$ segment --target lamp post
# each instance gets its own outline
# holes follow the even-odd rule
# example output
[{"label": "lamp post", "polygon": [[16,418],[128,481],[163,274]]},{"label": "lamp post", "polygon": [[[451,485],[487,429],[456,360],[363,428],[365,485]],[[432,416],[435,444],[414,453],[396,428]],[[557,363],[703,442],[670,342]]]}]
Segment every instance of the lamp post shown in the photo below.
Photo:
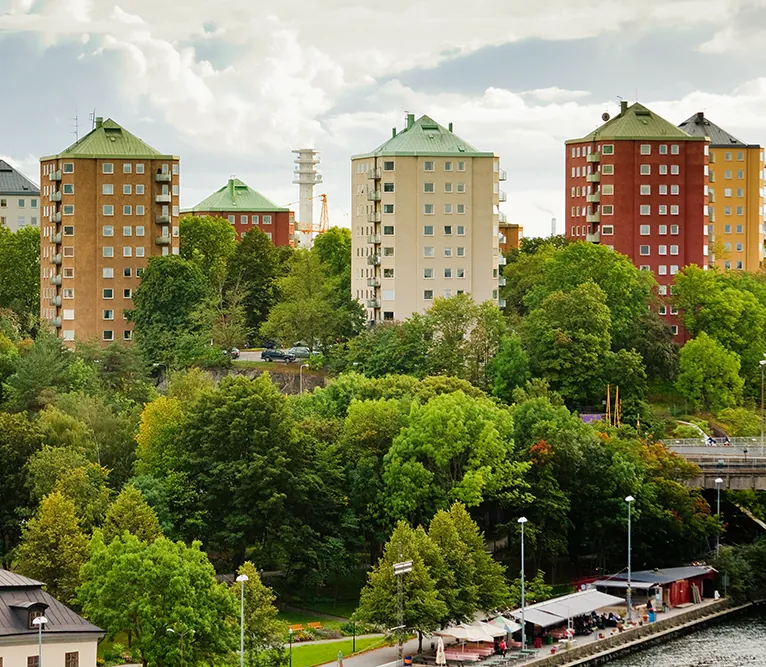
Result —
[{"label": "lamp post", "polygon": [[760,443],[762,450],[761,454],[763,454],[764,440],[764,367],[766,367],[766,359],[763,359],[759,362],[761,370],[761,434]]},{"label": "lamp post", "polygon": [[43,626],[47,624],[48,620],[45,616],[38,616],[32,620],[32,624],[38,628],[38,667],[42,667],[42,630]]},{"label": "lamp post", "polygon": [[399,634],[398,645],[398,665],[401,666],[403,662],[403,632],[405,624],[404,619],[403,588],[403,575],[413,570],[413,561],[402,561],[393,565],[394,574],[397,578],[397,585],[399,613],[398,621],[399,625],[398,630]]},{"label": "lamp post", "polygon": [[310,366],[307,364],[301,364],[299,370],[299,394],[303,394],[303,370],[304,368],[308,368]]},{"label": "lamp post", "polygon": [[524,525],[528,520],[524,517],[519,517],[518,522],[521,526],[521,636],[522,650],[526,648],[525,617],[525,574],[524,543]]},{"label": "lamp post", "polygon": [[628,505],[628,566],[627,570],[628,574],[627,599],[627,620],[632,621],[632,589],[631,574],[631,557],[632,553],[631,538],[631,505],[635,499],[629,495],[625,499]]},{"label": "lamp post", "polygon": [[293,632],[294,632],[292,628],[289,628],[289,667],[292,667],[292,652]]},{"label": "lamp post", "polygon": [[180,638],[181,660],[181,667],[183,667],[185,663],[184,660],[184,640],[187,634],[194,634],[194,629],[189,629],[184,632],[177,631],[172,628],[167,628],[166,632],[178,635]]},{"label": "lamp post", "polygon": [[[720,522],[720,502],[721,486],[724,480],[719,477],[715,479],[715,483],[717,491],[717,511],[716,515]],[[717,535],[716,544],[716,556],[718,557],[720,550],[720,526],[719,531]]]},{"label": "lamp post", "polygon": [[240,667],[244,667],[244,588],[245,582],[249,580],[249,576],[242,574],[236,577],[236,581],[240,583],[241,593],[241,604],[240,627]]}]

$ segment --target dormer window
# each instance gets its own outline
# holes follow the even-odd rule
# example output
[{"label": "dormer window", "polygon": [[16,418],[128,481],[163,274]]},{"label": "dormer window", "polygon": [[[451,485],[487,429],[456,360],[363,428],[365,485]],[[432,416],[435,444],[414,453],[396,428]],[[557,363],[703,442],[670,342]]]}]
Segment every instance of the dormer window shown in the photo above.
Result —
[{"label": "dormer window", "polygon": [[29,629],[37,630],[37,627],[33,623],[34,619],[40,617],[44,616],[44,611],[40,609],[30,610],[28,616],[28,625]]}]

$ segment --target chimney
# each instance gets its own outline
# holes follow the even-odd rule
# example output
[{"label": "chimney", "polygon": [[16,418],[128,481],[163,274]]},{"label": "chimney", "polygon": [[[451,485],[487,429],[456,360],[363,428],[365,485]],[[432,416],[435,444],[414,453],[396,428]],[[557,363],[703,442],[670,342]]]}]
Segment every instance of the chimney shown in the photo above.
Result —
[{"label": "chimney", "polygon": [[102,127],[103,125],[103,117],[96,117],[95,122],[95,128],[98,129]]},{"label": "chimney", "polygon": [[415,115],[413,114],[408,114],[407,117],[407,129],[408,129],[412,128],[415,122]]},{"label": "chimney", "polygon": [[704,112],[701,111],[696,113],[696,115],[695,124],[702,125],[705,121]]},{"label": "chimney", "polygon": [[449,122],[448,126],[449,132],[453,133],[453,123],[451,122]]},{"label": "chimney", "polygon": [[627,111],[628,107],[628,101],[626,100],[621,100],[620,104],[621,114],[622,116]]},{"label": "chimney", "polygon": [[557,232],[557,222],[555,217],[551,219],[551,237],[555,237]]},{"label": "chimney", "polygon": [[234,176],[233,176],[229,178],[228,183],[228,192],[231,199],[234,200]]},{"label": "chimney", "polygon": [[396,127],[393,127],[392,130],[392,138],[395,137],[396,137],[397,132]]}]

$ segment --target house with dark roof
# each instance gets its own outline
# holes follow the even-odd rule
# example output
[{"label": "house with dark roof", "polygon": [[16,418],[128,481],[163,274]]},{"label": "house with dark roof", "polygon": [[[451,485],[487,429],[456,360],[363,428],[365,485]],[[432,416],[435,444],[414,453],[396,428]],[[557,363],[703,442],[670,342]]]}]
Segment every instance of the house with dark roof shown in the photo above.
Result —
[{"label": "house with dark roof", "polygon": [[0,160],[0,226],[4,226],[15,232],[19,229],[28,226],[39,227],[40,214],[39,210],[40,194],[39,187],[5,161]]},{"label": "house with dark roof", "polygon": [[43,665],[60,667],[95,667],[98,642],[105,633],[43,590],[44,583],[0,568],[0,667],[38,667],[39,649],[38,642],[39,622],[35,625],[35,619],[43,618],[42,641]]},{"label": "house with dark roof", "polygon": [[230,222],[237,235],[237,240],[241,240],[242,236],[252,229],[258,228],[266,234],[275,246],[294,245],[295,220],[293,211],[286,207],[282,207],[249,186],[239,179],[231,177],[228,183],[191,209],[186,209],[181,213],[199,216],[216,216],[225,218]]}]

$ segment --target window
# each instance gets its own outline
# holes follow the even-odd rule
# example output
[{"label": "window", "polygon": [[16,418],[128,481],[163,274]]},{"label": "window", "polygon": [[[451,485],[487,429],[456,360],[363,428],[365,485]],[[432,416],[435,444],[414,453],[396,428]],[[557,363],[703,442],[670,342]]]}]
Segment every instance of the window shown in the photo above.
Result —
[{"label": "window", "polygon": [[423,228],[423,235],[426,236],[433,236],[434,234],[434,229],[433,225],[425,225]]},{"label": "window", "polygon": [[670,248],[670,254],[673,255],[678,255],[679,253],[679,246],[677,245],[671,245]]},{"label": "window", "polygon": [[743,232],[743,225],[739,224],[737,225],[736,226],[736,230],[737,234],[742,234]]},{"label": "window", "polygon": [[601,194],[606,195],[610,195],[610,196],[614,194],[614,186],[611,184],[606,184],[601,187]]},{"label": "window", "polygon": [[724,197],[731,197],[732,195],[732,189],[730,188],[725,188],[724,191]]},{"label": "window", "polygon": [[671,185],[670,195],[679,195],[680,190],[679,185]]},{"label": "window", "polygon": [[102,249],[102,256],[106,258],[110,258],[114,256],[114,247],[104,246]]},{"label": "window", "polygon": [[249,216],[247,215],[241,215],[240,218],[240,223],[244,225],[248,224],[249,220]]},{"label": "window", "polygon": [[265,225],[271,225],[272,223],[272,216],[270,215],[263,215],[262,218],[262,224]]},{"label": "window", "polygon": [[667,255],[667,246],[665,245],[659,245],[658,248],[658,255],[662,256]]},{"label": "window", "polygon": [[103,268],[102,269],[102,278],[107,279],[112,279],[114,276],[114,269],[105,267]]},{"label": "window", "polygon": [[671,145],[671,154],[676,155],[680,154],[679,153],[679,145]]},{"label": "window", "polygon": [[444,186],[444,192],[447,193],[452,193],[453,191],[453,184],[451,183],[445,183]]},{"label": "window", "polygon": [[457,171],[460,172],[464,172],[466,168],[465,165],[465,161],[458,161],[457,164]]},{"label": "window", "polygon": [[640,255],[643,256],[649,256],[650,254],[650,246],[646,245],[641,245],[640,248]]},{"label": "window", "polygon": [[434,171],[434,161],[425,161],[424,164],[424,171]]},{"label": "window", "polygon": [[457,204],[457,214],[465,214],[465,205],[463,204]]},{"label": "window", "polygon": [[63,187],[63,194],[67,194],[69,195],[74,194],[74,184],[64,184]]},{"label": "window", "polygon": [[740,180],[744,179],[744,173],[742,170],[738,170],[737,173],[737,179]]},{"label": "window", "polygon": [[651,153],[651,145],[649,144],[641,144],[640,147],[640,154],[643,155],[650,155]]},{"label": "window", "polygon": [[640,185],[640,194],[643,195],[651,195],[651,186],[649,185]]},{"label": "window", "polygon": [[670,314],[673,315],[678,315],[678,310],[677,306],[671,305],[670,308]]},{"label": "window", "polygon": [[132,206],[130,205],[124,205],[123,208],[123,215],[127,216],[132,215]]},{"label": "window", "polygon": [[650,225],[640,225],[640,235],[650,235]]},{"label": "window", "polygon": [[447,236],[451,236],[452,234],[452,226],[450,225],[445,225],[443,228],[444,235]]},{"label": "window", "polygon": [[29,656],[27,659],[27,667],[39,667],[39,656]]},{"label": "window", "polygon": [[460,236],[464,236],[465,234],[465,227],[461,225],[458,225],[456,229],[457,235]]},{"label": "window", "polygon": [[650,175],[651,173],[651,165],[645,164],[641,164],[640,167],[640,174],[643,175]]},{"label": "window", "polygon": [[424,204],[424,214],[427,215],[433,215],[434,213],[434,205],[432,204]]},{"label": "window", "polygon": [[63,256],[66,257],[74,257],[74,247],[72,246],[64,246],[63,249]]},{"label": "window", "polygon": [[743,250],[743,244],[741,243],[737,243],[736,245],[736,249],[739,253],[740,252]]},{"label": "window", "polygon": [[424,279],[433,279],[434,276],[433,272],[433,268],[424,268],[424,272],[423,275]]},{"label": "window", "polygon": [[670,170],[671,175],[679,175],[680,171],[679,165],[671,165]]},{"label": "window", "polygon": [[661,164],[663,165],[659,165],[659,174],[662,175],[667,175],[668,171],[668,169],[667,165]]},{"label": "window", "polygon": [[606,155],[610,155],[614,154],[614,146],[612,145],[606,144],[608,145],[603,145],[601,146],[601,150],[602,154]]},{"label": "window", "polygon": [[732,177],[732,171],[730,170],[725,170],[724,173],[724,178],[727,179],[731,179]]},{"label": "window", "polygon": [[[667,306],[663,304],[658,307],[658,314],[662,316],[666,315],[667,313]],[[662,267],[665,268],[667,267]]]},{"label": "window", "polygon": [[103,163],[102,166],[102,173],[105,174],[113,174],[114,172],[114,165],[111,163]]},{"label": "window", "polygon": [[390,279],[390,278],[394,278],[394,269],[392,268],[385,268],[383,271],[383,278]]},{"label": "window", "polygon": [[383,250],[383,256],[388,257],[393,257],[394,255],[394,248],[392,247],[384,247]]},{"label": "window", "polygon": [[613,235],[614,233],[614,229],[613,225],[602,225],[601,228],[601,234],[604,235]]},{"label": "window", "polygon": [[74,309],[64,309],[63,312],[63,319],[69,321],[75,320],[74,319],[74,313],[75,313]]},{"label": "window", "polygon": [[614,173],[614,165],[602,165],[601,171],[603,175],[613,175]]},{"label": "window", "polygon": [[434,247],[431,246],[427,246],[423,248],[423,251],[424,257],[434,257]]},{"label": "window", "polygon": [[679,269],[678,265],[671,265],[670,268],[670,274],[673,275],[677,274],[677,273]]},{"label": "window", "polygon": [[63,278],[74,278],[74,268],[72,267],[64,267],[63,270]]},{"label": "window", "polygon": [[671,225],[670,228],[670,234],[673,235],[678,235],[679,233],[679,225]]},{"label": "window", "polygon": [[447,279],[451,279],[452,277],[452,269],[450,268],[444,268],[444,278]]},{"label": "window", "polygon": [[103,330],[103,340],[106,341],[112,341],[114,337],[113,331],[109,330],[105,330],[104,332]]},{"label": "window", "polygon": [[736,195],[739,199],[740,198],[744,196],[744,190],[741,188],[737,188]]},{"label": "window", "polygon": [[459,257],[464,257],[465,255],[465,248],[463,247],[457,247],[456,250],[456,256]]},{"label": "window", "polygon": [[383,192],[389,193],[393,193],[394,191],[394,183],[384,183],[383,186]]},{"label": "window", "polygon": [[659,215],[667,215],[667,211],[668,209],[667,205],[660,205],[659,208]]},{"label": "window", "polygon": [[389,236],[393,236],[394,234],[394,226],[392,225],[384,225],[383,228],[383,235]]},{"label": "window", "polygon": [[105,299],[113,299],[113,289],[111,288],[104,288],[102,291],[102,298]]},{"label": "window", "polygon": [[128,195],[132,194],[132,185],[130,184],[124,184],[123,187],[123,193],[124,195]]},{"label": "window", "polygon": [[724,268],[727,269],[731,269],[731,262],[728,260],[727,259],[724,263]]},{"label": "window", "polygon": [[433,193],[434,191],[434,183],[429,182],[425,182],[427,183],[424,183],[424,192],[427,193]]},{"label": "window", "polygon": [[114,227],[112,226],[103,226],[102,229],[102,235],[105,237],[112,237],[114,234]]},{"label": "window", "polygon": [[135,166],[135,173],[137,174],[141,174],[145,173],[145,168],[143,163],[137,163]]},{"label": "window", "polygon": [[678,333],[679,329],[677,325],[672,325],[671,327],[671,331],[674,336],[679,334]]},{"label": "window", "polygon": [[132,276],[132,271],[131,267],[124,267],[123,270],[123,277],[126,278],[131,278]]},{"label": "window", "polygon": [[659,148],[659,153],[662,155],[666,155],[668,152],[668,146],[666,145],[660,145]]},{"label": "window", "polygon": [[452,248],[450,247],[445,247],[444,250],[444,257],[452,257]]},{"label": "window", "polygon": [[132,257],[132,247],[130,246],[124,246],[123,249],[123,257]]},{"label": "window", "polygon": [[[234,215],[228,215],[228,222],[231,224],[235,224],[236,220],[236,216]],[[163,215],[165,214],[164,212]]]},{"label": "window", "polygon": [[383,213],[386,214],[393,214],[394,212],[394,204],[384,204],[383,207]]},{"label": "window", "polygon": [[128,237],[132,236],[132,227],[130,226],[123,226],[123,236]]},{"label": "window", "polygon": [[63,163],[63,173],[73,173],[74,171],[74,163]]},{"label": "window", "polygon": [[135,247],[135,256],[138,257],[144,257],[145,255],[145,251],[144,247]]},{"label": "window", "polygon": [[614,209],[613,205],[604,205],[601,207],[601,211],[604,216],[613,215],[614,211]]},{"label": "window", "polygon": [[112,205],[103,205],[102,210],[103,215],[106,216],[113,216],[114,214],[114,206]]},{"label": "window", "polygon": [[736,264],[736,268],[740,270],[743,269],[743,262],[741,261],[737,261]]},{"label": "window", "polygon": [[668,291],[666,285],[659,285],[658,288],[658,294],[661,296],[666,296]]},{"label": "window", "polygon": [[102,319],[105,320],[113,320],[114,318],[114,311],[110,309],[104,309],[102,315]]},{"label": "window", "polygon": [[145,230],[144,226],[136,226],[135,229],[135,235],[138,236],[143,237],[145,234]]},{"label": "window", "polygon": [[135,208],[135,214],[138,216],[143,216],[145,213],[145,207],[142,205],[137,205]]},{"label": "window", "polygon": [[73,236],[74,234],[74,226],[69,225],[71,226],[64,226],[63,229],[63,235],[66,236]]},{"label": "window", "polygon": [[651,215],[651,206],[649,205],[641,205],[640,208],[640,215],[644,216]]},{"label": "window", "polygon": [[450,203],[448,204],[444,204],[444,213],[447,214],[451,214],[452,212],[452,204]]},{"label": "window", "polygon": [[453,165],[452,161],[445,161],[444,166],[444,170],[448,172],[450,172],[452,171]]},{"label": "window", "polygon": [[114,189],[114,188],[113,184],[102,184],[102,195],[113,195]]},{"label": "window", "polygon": [[424,290],[424,297],[423,295],[424,300],[433,300],[433,290]]},{"label": "window", "polygon": [[671,205],[670,210],[671,215],[679,215],[679,206],[677,205]]}]

